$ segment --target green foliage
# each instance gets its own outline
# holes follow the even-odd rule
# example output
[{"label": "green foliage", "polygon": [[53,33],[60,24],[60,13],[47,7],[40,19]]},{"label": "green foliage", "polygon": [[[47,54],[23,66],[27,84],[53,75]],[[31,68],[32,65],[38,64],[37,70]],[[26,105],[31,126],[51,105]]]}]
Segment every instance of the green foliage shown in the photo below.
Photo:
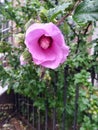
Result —
[{"label": "green foliage", "polygon": [[48,15],[47,15],[49,19],[49,21],[52,21],[56,18],[60,17],[61,14],[65,14],[67,12],[64,10],[68,9],[69,5],[70,7],[72,3],[71,2],[67,2],[60,5],[56,6],[55,7],[48,10]]},{"label": "green foliage", "polygon": [[[93,123],[91,123],[91,121],[89,117],[85,116],[84,119],[84,121],[82,127],[81,126],[80,130],[88,130],[86,129],[93,130],[97,130],[97,126],[96,128],[97,124],[96,125]],[[96,116],[93,117],[97,119],[98,117]]]},{"label": "green foliage", "polygon": [[90,21],[94,21],[98,20],[98,1],[96,0],[85,0],[83,1],[79,4],[75,10],[73,17],[75,21],[81,23]]},{"label": "green foliage", "polygon": [[9,43],[2,41],[0,43],[0,53],[4,53],[9,52],[11,51],[11,47]]},{"label": "green foliage", "polygon": [[[15,47],[12,42],[10,43],[4,41],[6,35],[0,35],[0,52],[5,56],[0,59],[0,80],[3,86],[8,85],[9,89],[13,89],[15,92],[30,98],[34,100],[34,105],[40,110],[45,111],[46,100],[48,103],[48,107],[50,111],[49,116],[51,116],[51,109],[55,107],[57,108],[57,114],[58,122],[61,122],[61,116],[64,110],[63,96],[64,94],[64,85],[65,79],[64,74],[64,68],[68,65],[68,72],[65,76],[67,77],[67,103],[66,107],[67,117],[67,129],[70,129],[70,126],[73,122],[75,95],[76,86],[80,87],[79,88],[79,96],[78,125],[80,128],[80,130],[96,130],[98,122],[98,89],[92,86],[91,82],[89,80],[91,75],[92,69],[94,69],[94,73],[98,73],[98,38],[94,40],[87,40],[92,36],[93,30],[92,28],[89,32],[89,28],[94,25],[94,21],[98,20],[98,4],[97,0],[86,0],[82,1],[78,0],[62,0],[55,4],[55,1],[50,0],[46,0],[41,1],[37,0],[28,0],[22,5],[19,0],[17,0],[17,4],[14,8],[12,2],[7,2],[0,6],[0,14],[6,18],[4,22],[8,20],[15,22],[17,30],[21,31],[17,34],[14,34],[14,39],[16,43]],[[41,22],[43,23],[48,22],[52,22],[58,25],[63,33],[65,38],[66,44],[70,46],[70,54],[66,62],[57,69],[55,70],[45,69],[43,72],[41,67],[35,65],[31,62],[28,62],[30,55],[28,56],[26,47],[24,43],[26,29],[35,22]],[[25,60],[29,63],[21,67],[19,59],[22,53],[26,58]],[[94,53],[91,55],[89,51],[94,45]],[[9,37],[12,33],[7,33]],[[6,62],[7,66],[3,63]]]}]

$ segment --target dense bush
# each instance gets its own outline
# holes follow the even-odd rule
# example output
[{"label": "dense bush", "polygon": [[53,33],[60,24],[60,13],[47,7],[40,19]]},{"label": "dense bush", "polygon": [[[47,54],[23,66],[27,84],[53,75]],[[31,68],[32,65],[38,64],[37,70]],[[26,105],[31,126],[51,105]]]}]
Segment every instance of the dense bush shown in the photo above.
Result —
[{"label": "dense bush", "polygon": [[[17,0],[16,6],[13,6],[12,2],[5,2],[5,4],[0,4],[0,13],[7,19],[5,20],[10,20],[14,22],[18,30],[18,33],[14,31],[14,43],[10,42],[6,42],[4,39],[5,37],[12,36],[11,32],[4,36],[0,35],[0,53],[4,53],[4,59],[0,61],[0,80],[2,81],[2,85],[9,84],[9,92],[11,88],[16,92],[29,97],[34,100],[34,105],[41,110],[45,111],[45,102],[47,99],[49,108],[57,107],[58,115],[58,120],[61,121],[61,115],[64,110],[63,101],[63,90],[65,77],[67,78],[66,80],[68,88],[67,93],[67,103],[66,107],[67,115],[67,124],[69,128],[72,123],[73,119],[74,108],[75,92],[77,85],[79,88],[79,98],[78,123],[81,130],[98,130],[98,88],[94,87],[90,81],[91,77],[96,78],[95,76],[98,72],[98,39],[91,40],[94,31],[94,27],[96,27],[96,22],[98,19],[98,0],[59,0],[61,1],[53,0],[26,0],[26,2],[22,4],[19,0]],[[42,67],[36,65],[32,62],[29,54],[24,43],[25,32],[30,25],[37,22],[43,23],[53,22],[55,24],[60,28],[65,38],[66,43],[70,48],[70,53],[68,57],[66,62],[55,70],[48,69],[44,69],[44,71]],[[21,53],[28,64],[21,66],[19,61]],[[95,49],[92,55],[91,50],[92,46]],[[8,65],[4,67],[4,61],[8,63],[5,63]],[[68,69],[64,75],[64,70]],[[54,92],[56,92],[55,97]]]}]

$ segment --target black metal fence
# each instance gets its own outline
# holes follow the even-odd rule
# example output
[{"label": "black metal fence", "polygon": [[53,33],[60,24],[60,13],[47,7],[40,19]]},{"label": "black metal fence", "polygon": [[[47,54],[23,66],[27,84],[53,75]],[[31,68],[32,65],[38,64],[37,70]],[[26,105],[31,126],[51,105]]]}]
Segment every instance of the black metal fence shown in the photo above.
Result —
[{"label": "black metal fence", "polygon": [[[48,104],[46,99],[45,106],[45,111],[43,111],[33,106],[33,100],[29,100],[31,99],[25,97],[21,95],[16,94],[15,99],[16,99],[15,102],[17,112],[30,124],[32,125],[32,130],[74,130],[79,130],[79,127],[77,123],[78,117],[78,110],[79,102],[78,104],[79,94],[79,86],[76,86],[75,94],[74,105],[74,110],[73,121],[71,125],[70,123],[70,128],[68,129],[67,126],[67,115],[66,111],[67,97],[67,89],[68,85],[67,84],[67,79],[66,81],[67,77],[66,78],[68,69],[65,69],[64,74],[65,79],[63,91],[63,97],[64,109],[60,118],[62,119],[58,120],[57,118],[58,112],[56,107],[55,107],[50,110],[48,107]],[[98,75],[95,75],[93,71],[92,70],[91,77],[92,84],[94,84],[94,79],[97,79],[98,81]],[[56,84],[58,81],[57,76],[55,76],[54,92],[54,96],[56,96]],[[49,115],[49,113],[51,115],[51,119]]]},{"label": "black metal fence", "polygon": [[[32,127],[32,130],[79,130],[79,127],[77,123],[78,115],[78,110],[79,102],[78,104],[79,94],[79,86],[76,86],[75,94],[74,105],[74,110],[73,121],[71,125],[70,123],[70,128],[67,129],[67,114],[66,110],[67,100],[67,90],[68,86],[67,81],[67,70],[69,69],[65,69],[64,74],[65,79],[64,83],[63,92],[63,100],[64,108],[62,114],[60,116],[60,120],[58,120],[57,115],[58,115],[58,111],[56,107],[54,107],[50,110],[49,106],[48,108],[48,103],[46,99],[45,105],[45,109],[44,111],[39,109],[40,108],[34,107],[34,101],[27,97],[17,94],[12,94],[7,96],[6,94],[1,97],[0,98],[0,117],[4,117],[3,115],[6,110],[10,112],[10,113],[12,112],[16,114],[20,115],[21,119],[25,121],[26,123]],[[94,79],[98,80],[98,73],[96,76],[92,70],[91,77],[92,84],[94,84]],[[54,91],[53,93],[55,98],[56,94],[56,83],[58,82],[57,75],[55,75],[54,86]],[[5,118],[0,120],[1,123],[0,124],[7,120],[8,117],[9,119],[8,115],[6,115]]]}]

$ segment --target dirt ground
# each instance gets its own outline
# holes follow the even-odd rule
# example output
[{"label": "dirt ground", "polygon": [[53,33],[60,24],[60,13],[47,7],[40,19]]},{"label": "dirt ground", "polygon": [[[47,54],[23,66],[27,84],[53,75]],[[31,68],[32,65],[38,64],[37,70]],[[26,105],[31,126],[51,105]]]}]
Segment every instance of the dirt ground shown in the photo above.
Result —
[{"label": "dirt ground", "polygon": [[0,130],[33,130],[33,129],[23,123],[20,119],[14,117],[12,118],[8,121],[8,122],[3,124],[0,128]]}]

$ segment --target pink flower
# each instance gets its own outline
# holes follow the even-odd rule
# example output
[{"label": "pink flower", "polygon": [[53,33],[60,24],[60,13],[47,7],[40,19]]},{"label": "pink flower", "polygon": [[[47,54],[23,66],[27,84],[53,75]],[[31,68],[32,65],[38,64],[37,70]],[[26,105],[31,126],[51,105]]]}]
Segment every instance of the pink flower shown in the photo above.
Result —
[{"label": "pink flower", "polygon": [[44,24],[40,23],[36,23],[32,25],[27,29],[25,39],[25,43],[28,49],[32,56],[33,60],[35,64],[40,65],[44,67],[54,69],[58,67],[59,65],[65,61],[66,61],[66,59],[69,53],[69,48],[65,43],[64,38],[61,32],[57,26],[52,23],[48,23]]}]

